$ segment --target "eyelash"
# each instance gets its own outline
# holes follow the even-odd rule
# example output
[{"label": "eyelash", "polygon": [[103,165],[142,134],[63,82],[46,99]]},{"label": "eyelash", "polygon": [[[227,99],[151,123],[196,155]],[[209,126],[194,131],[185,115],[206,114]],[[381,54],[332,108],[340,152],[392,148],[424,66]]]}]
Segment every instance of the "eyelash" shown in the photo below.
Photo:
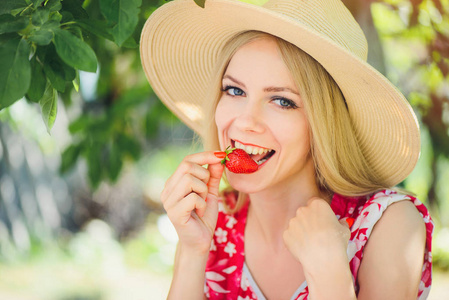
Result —
[{"label": "eyelash", "polygon": [[[280,105],[278,106],[282,109],[294,109],[298,108],[294,101],[288,99],[283,97],[276,97],[272,99],[273,101],[276,100],[283,100],[287,102],[289,106],[284,106]],[[230,89],[235,89],[239,90],[243,92],[241,89],[236,87],[228,85],[221,89],[222,92],[226,92]],[[236,97],[241,95],[232,95],[228,93],[226,94],[232,97]]]}]

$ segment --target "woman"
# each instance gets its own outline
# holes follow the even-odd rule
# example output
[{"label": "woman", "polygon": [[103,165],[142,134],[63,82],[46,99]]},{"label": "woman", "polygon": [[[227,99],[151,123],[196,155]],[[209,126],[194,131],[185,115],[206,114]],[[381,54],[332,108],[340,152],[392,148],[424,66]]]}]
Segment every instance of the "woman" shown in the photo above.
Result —
[{"label": "woman", "polygon": [[[366,64],[366,43],[361,30],[340,1],[315,1],[273,0],[260,7],[234,1],[221,0],[207,1],[203,10],[192,2],[181,0],[166,4],[152,14],[143,31],[141,41],[142,62],[149,81],[161,100],[188,125],[202,136],[206,151],[187,156],[166,184],[160,198],[180,237],[169,299],[425,299],[430,288],[432,223],[426,209],[416,198],[391,190],[411,172],[419,154],[419,130],[413,113],[403,96],[381,75]],[[253,174],[232,173],[221,164],[228,146],[245,150],[259,165]],[[230,190],[223,193],[219,191],[221,177],[226,177]]]}]

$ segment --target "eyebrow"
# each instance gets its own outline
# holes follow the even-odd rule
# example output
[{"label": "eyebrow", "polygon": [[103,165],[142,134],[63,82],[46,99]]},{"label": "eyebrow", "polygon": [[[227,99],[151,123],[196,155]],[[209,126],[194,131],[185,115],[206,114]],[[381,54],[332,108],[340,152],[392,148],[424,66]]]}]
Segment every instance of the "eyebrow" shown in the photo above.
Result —
[{"label": "eyebrow", "polygon": [[[277,92],[288,91],[299,96],[300,96],[299,93],[290,88],[286,87],[266,87],[265,89],[264,87],[264,92]],[[241,82],[229,75],[224,75],[223,78],[224,79],[228,78],[229,79],[242,86],[245,88],[247,87]]]}]

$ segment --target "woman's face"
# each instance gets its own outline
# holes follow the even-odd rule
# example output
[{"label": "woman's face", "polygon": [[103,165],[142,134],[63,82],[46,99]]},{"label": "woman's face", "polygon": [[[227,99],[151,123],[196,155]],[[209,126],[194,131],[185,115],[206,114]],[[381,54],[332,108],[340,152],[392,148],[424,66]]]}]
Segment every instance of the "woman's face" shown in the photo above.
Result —
[{"label": "woman's face", "polygon": [[222,80],[222,94],[216,110],[215,117],[219,137],[220,147],[224,149],[229,146],[243,149],[254,154],[253,159],[259,162],[259,170],[251,174],[237,174],[226,171],[227,178],[232,187],[242,192],[255,193],[270,188],[286,188],[290,185],[303,181],[314,181],[315,176],[313,162],[310,153],[310,140],[308,128],[308,123],[302,101],[293,79],[280,54],[276,41],[272,39],[265,38],[250,42],[239,49],[232,58]]}]

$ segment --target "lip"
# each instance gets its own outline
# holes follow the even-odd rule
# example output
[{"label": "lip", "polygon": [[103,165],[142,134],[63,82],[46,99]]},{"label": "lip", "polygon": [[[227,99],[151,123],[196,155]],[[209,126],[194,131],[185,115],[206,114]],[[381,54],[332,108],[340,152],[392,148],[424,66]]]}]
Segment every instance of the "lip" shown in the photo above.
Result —
[{"label": "lip", "polygon": [[261,148],[268,149],[272,149],[270,148],[269,148],[262,146],[254,144],[249,143],[245,143],[239,140],[235,139],[231,139],[232,148],[233,147],[235,147],[235,141],[236,141],[246,146],[251,146]]}]

